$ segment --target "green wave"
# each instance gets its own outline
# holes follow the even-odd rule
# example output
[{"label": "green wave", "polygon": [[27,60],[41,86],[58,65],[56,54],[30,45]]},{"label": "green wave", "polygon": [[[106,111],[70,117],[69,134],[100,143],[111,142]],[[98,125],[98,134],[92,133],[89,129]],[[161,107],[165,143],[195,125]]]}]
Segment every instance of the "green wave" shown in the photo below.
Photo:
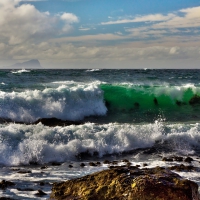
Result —
[{"label": "green wave", "polygon": [[103,84],[99,87],[104,91],[104,100],[107,107],[110,112],[121,112],[140,113],[140,117],[146,113],[151,113],[148,115],[157,115],[160,113],[164,114],[164,116],[171,119],[175,117],[178,118],[182,118],[184,117],[179,115],[187,114],[195,116],[199,115],[199,111],[197,108],[195,111],[194,107],[200,107],[200,88],[193,86],[156,86],[134,85],[121,85]]}]

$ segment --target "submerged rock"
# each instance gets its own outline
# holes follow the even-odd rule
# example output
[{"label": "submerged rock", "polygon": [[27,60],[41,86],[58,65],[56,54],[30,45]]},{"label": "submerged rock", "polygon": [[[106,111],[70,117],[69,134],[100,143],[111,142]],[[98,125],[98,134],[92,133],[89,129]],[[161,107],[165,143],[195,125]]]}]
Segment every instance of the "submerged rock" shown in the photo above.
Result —
[{"label": "submerged rock", "polygon": [[189,104],[192,105],[199,105],[200,103],[200,96],[196,95],[195,95],[190,99]]},{"label": "submerged rock", "polygon": [[59,183],[55,183],[54,182],[50,199],[60,200],[62,199],[75,200],[73,199],[90,200],[115,200],[120,200],[124,199],[131,200],[186,200],[199,200],[198,188],[197,184],[191,181],[181,178],[178,174],[174,173],[169,170],[159,167],[154,168],[150,169],[141,169],[134,167],[114,167],[114,168],[107,170],[88,175],[84,177],[71,180],[64,182]]}]

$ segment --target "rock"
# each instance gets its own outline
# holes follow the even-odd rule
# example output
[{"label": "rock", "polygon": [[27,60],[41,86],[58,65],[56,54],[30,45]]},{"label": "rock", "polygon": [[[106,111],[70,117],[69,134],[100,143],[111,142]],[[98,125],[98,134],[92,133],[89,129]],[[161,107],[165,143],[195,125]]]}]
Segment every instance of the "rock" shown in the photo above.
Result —
[{"label": "rock", "polygon": [[174,156],[173,159],[174,161],[181,162],[183,161],[183,157],[178,156]]},{"label": "rock", "polygon": [[110,164],[110,161],[106,160],[105,159],[103,163],[106,164]]},{"label": "rock", "polygon": [[93,162],[89,162],[89,165],[92,166],[96,167],[98,165]]},{"label": "rock", "polygon": [[143,163],[143,167],[145,167],[149,165],[147,163]]},{"label": "rock", "polygon": [[39,169],[47,169],[49,167],[47,166],[43,166]]},{"label": "rock", "polygon": [[62,164],[59,162],[52,162],[51,165],[54,166],[60,166]]},{"label": "rock", "polygon": [[28,173],[32,173],[31,170],[21,170],[16,173],[24,174]]},{"label": "rock", "polygon": [[120,200],[124,199],[131,200],[194,200],[199,200],[198,188],[197,184],[189,180],[183,179],[177,174],[170,171],[170,170],[159,167],[154,168],[150,169],[141,169],[134,167],[126,167],[114,166],[114,168],[95,173],[84,177],[71,180],[64,182],[58,183],[54,183],[52,188],[52,192],[50,198],[56,200],[67,199],[72,200],[76,199],[87,200]]},{"label": "rock", "polygon": [[10,181],[2,180],[0,183],[0,189],[4,189],[3,190],[7,188],[8,187],[13,186],[16,184]]},{"label": "rock", "polygon": [[123,159],[122,162],[130,163],[129,162],[129,160],[127,159]]},{"label": "rock", "polygon": [[193,158],[189,157],[188,157],[183,160],[186,162],[191,163],[192,160],[193,162]]},{"label": "rock", "polygon": [[85,167],[85,164],[83,163],[80,164],[81,167]]},{"label": "rock", "polygon": [[73,165],[69,164],[71,165],[68,165],[69,168],[73,168]]},{"label": "rock", "polygon": [[173,161],[173,158],[169,157],[170,158],[164,157],[163,156],[162,161],[166,161],[171,162]]},{"label": "rock", "polygon": [[192,105],[196,105],[200,104],[200,96],[196,95],[195,95],[190,99],[189,104]]},{"label": "rock", "polygon": [[65,126],[74,125],[78,125],[83,124],[83,122],[75,121],[63,120],[55,118],[41,118],[31,124],[37,124],[41,122],[42,124],[48,126],[52,127],[57,126]]},{"label": "rock", "polygon": [[173,166],[169,167],[170,170],[181,171],[191,171],[197,169],[193,166],[189,165],[190,166],[186,166],[182,164],[181,165]]},{"label": "rock", "polygon": [[34,195],[38,196],[42,196],[47,195],[46,193],[39,189],[37,193]]}]

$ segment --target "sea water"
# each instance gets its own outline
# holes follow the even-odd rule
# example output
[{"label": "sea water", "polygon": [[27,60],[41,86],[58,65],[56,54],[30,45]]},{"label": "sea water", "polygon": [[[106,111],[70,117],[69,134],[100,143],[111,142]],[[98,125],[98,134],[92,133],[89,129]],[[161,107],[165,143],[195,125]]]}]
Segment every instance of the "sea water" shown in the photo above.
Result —
[{"label": "sea water", "polygon": [[[92,70],[27,70],[0,70],[0,180],[13,181],[16,185],[5,190],[0,190],[0,196],[16,199],[49,199],[52,183],[82,176],[107,168],[110,165],[102,164],[95,167],[90,167],[89,162],[109,160],[120,160],[119,165],[123,164],[122,160],[126,158],[134,165],[138,164],[142,166],[145,162],[149,167],[162,166],[166,167],[177,163],[161,162],[163,156],[176,155],[185,157],[189,156],[193,158],[193,165],[199,168],[200,136],[200,103],[198,99],[200,95],[200,70],[152,70],[148,69],[142,70],[102,70],[98,69]],[[63,120],[78,121],[81,125],[58,126],[52,127],[46,126],[41,123],[33,124],[36,120],[44,118],[54,118]],[[182,176],[199,183],[199,172],[179,172]],[[35,196],[39,188],[48,194],[42,197]],[[80,167],[81,163],[85,163],[86,167]],[[17,173],[21,170],[28,173]],[[193,101],[196,96],[196,102]]]}]

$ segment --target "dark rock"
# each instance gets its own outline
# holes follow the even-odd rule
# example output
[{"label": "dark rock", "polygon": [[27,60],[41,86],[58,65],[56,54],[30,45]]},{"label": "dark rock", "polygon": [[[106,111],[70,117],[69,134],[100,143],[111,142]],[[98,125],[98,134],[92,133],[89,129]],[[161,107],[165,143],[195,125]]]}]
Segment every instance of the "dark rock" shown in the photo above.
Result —
[{"label": "dark rock", "polygon": [[101,162],[97,161],[99,162],[96,162],[97,165],[101,165]]},{"label": "dark rock", "polygon": [[123,159],[122,162],[130,163],[129,162],[129,160],[125,159]]},{"label": "dark rock", "polygon": [[70,165],[67,167],[72,168],[73,168],[73,165]]},{"label": "dark rock", "polygon": [[188,157],[183,160],[186,162],[191,163],[192,160],[193,162],[193,158],[189,157]]},{"label": "dark rock", "polygon": [[52,162],[51,165],[54,166],[60,166],[62,164],[59,162]]},{"label": "dark rock", "polygon": [[83,163],[81,163],[80,166],[83,167],[86,165]]},{"label": "dark rock", "polygon": [[172,162],[173,160],[173,158],[170,158],[164,157],[163,156],[162,161],[167,161]]},{"label": "dark rock", "polygon": [[110,161],[106,160],[105,159],[103,163],[106,164],[110,164]]},{"label": "dark rock", "polygon": [[29,164],[32,165],[38,165],[40,164],[36,161],[30,161]]},{"label": "dark rock", "polygon": [[47,169],[49,167],[47,166],[43,166],[39,169]]},{"label": "dark rock", "polygon": [[143,167],[145,167],[149,165],[147,163],[143,163]]},{"label": "dark rock", "polygon": [[28,173],[32,173],[32,171],[30,170],[21,170],[16,173],[24,174]]},{"label": "dark rock", "polygon": [[38,184],[41,186],[44,186],[45,184],[46,183],[42,181]]},{"label": "dark rock", "polygon": [[63,199],[76,200],[74,199],[89,200],[121,200],[125,199],[132,200],[193,200],[199,200],[198,185],[190,180],[182,179],[179,175],[161,167],[159,167],[148,169],[143,169],[123,167],[115,166],[113,169],[105,170],[101,172],[97,172],[93,174],[80,178],[75,179],[64,182],[58,183],[54,183],[52,188],[51,199],[59,200]]},{"label": "dark rock", "polygon": [[47,195],[46,193],[41,190],[37,190],[39,191],[34,195],[38,196],[42,196]]},{"label": "dark rock", "polygon": [[4,189],[3,190],[7,188],[8,187],[14,186],[16,184],[10,181],[2,180],[0,183],[0,189]]},{"label": "dark rock", "polygon": [[174,156],[173,159],[174,161],[181,162],[183,161],[183,157],[178,156]]},{"label": "dark rock", "polygon": [[117,165],[118,163],[118,161],[113,161],[111,162],[113,165]]},{"label": "dark rock", "polygon": [[135,102],[134,105],[135,108],[139,108],[140,106],[141,105],[137,102]]},{"label": "dark rock", "polygon": [[92,166],[98,166],[93,162],[89,162],[89,165]]},{"label": "dark rock", "polygon": [[15,200],[8,197],[0,197],[0,200]]},{"label": "dark rock", "polygon": [[182,164],[180,165],[178,165],[169,167],[170,170],[181,171],[189,171],[196,170],[196,168],[195,167],[190,165],[191,166],[186,166]]},{"label": "dark rock", "polygon": [[34,191],[34,189],[30,188],[17,188],[18,191]]},{"label": "dark rock", "polygon": [[52,127],[57,126],[65,126],[74,125],[78,125],[83,124],[83,122],[75,121],[63,120],[55,118],[43,118],[39,119],[33,123],[31,124],[37,124],[41,122],[42,124],[48,126]]},{"label": "dark rock", "polygon": [[200,96],[196,95],[195,95],[189,100],[189,104],[192,105],[196,105],[200,104]]},{"label": "dark rock", "polygon": [[158,104],[157,98],[153,98],[155,99],[153,100],[155,105],[157,106]]}]

